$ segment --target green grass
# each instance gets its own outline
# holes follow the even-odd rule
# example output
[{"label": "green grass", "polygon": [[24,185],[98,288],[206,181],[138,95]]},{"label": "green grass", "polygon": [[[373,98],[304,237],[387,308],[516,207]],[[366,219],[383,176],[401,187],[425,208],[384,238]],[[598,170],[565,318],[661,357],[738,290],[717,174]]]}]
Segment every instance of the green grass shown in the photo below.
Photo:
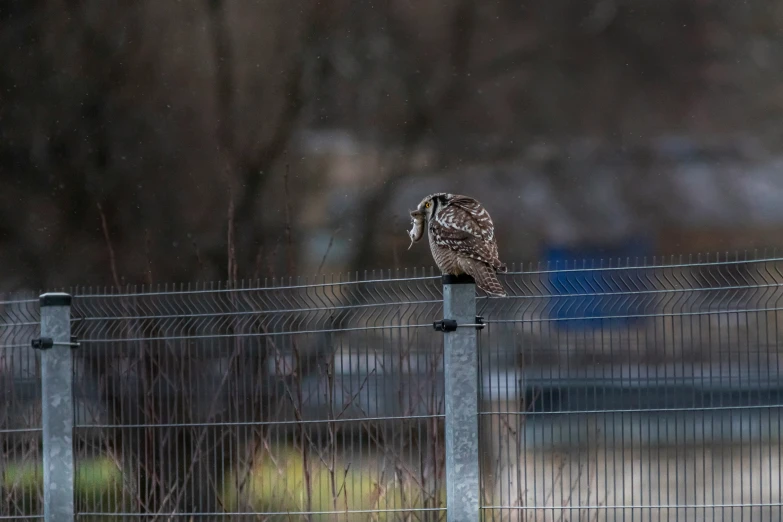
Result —
[{"label": "green grass", "polygon": [[[116,466],[108,459],[82,461],[76,466],[75,489],[77,502],[80,510],[99,509],[113,511],[113,507],[121,492],[121,485],[122,477]],[[33,514],[40,511],[38,492],[42,491],[43,483],[42,466],[29,462],[13,463],[6,466],[2,479],[5,490],[10,493],[11,503],[16,508],[23,509],[25,515]]]},{"label": "green grass", "polygon": [[[338,492],[336,506],[332,496],[331,475],[314,455],[311,483],[313,511],[393,509],[422,507],[419,485],[409,480],[401,482],[394,480],[390,469],[382,484],[378,472],[350,466],[346,472],[346,463],[338,461],[335,481]],[[240,493],[235,475],[230,476],[223,487],[222,502],[228,511],[297,512],[306,510],[307,499],[301,454],[289,449],[275,451],[274,460],[267,455],[261,458]],[[116,512],[122,493],[123,477],[113,462],[107,459],[79,461],[77,465],[75,486],[78,511]],[[41,467],[32,463],[17,463],[6,466],[3,478],[6,491],[11,493],[12,501],[27,514],[39,513],[38,496],[43,481]],[[361,513],[349,518],[341,515],[340,520],[376,520],[381,522],[403,519],[400,513],[383,513],[373,514]],[[313,520],[328,520],[330,516],[324,515]],[[445,489],[441,488],[441,499],[445,499]]]},{"label": "green grass", "polygon": [[[335,488],[338,494],[335,503],[332,492],[331,474],[319,461],[311,475],[312,511],[330,511],[415,508],[422,506],[419,485],[408,480],[402,483],[393,479],[391,469],[387,471],[384,481],[380,483],[379,473],[351,467],[346,471],[345,463],[337,462],[335,477]],[[307,506],[306,491],[301,454],[290,450],[275,453],[274,463],[267,454],[254,469],[252,479],[243,491],[244,503],[238,502],[236,484],[227,484],[224,501],[229,510],[241,510],[287,512],[305,511]],[[400,513],[380,513],[374,516],[362,512],[349,520],[375,520],[382,521],[400,519]],[[441,488],[441,499],[445,499],[445,488]]]}]

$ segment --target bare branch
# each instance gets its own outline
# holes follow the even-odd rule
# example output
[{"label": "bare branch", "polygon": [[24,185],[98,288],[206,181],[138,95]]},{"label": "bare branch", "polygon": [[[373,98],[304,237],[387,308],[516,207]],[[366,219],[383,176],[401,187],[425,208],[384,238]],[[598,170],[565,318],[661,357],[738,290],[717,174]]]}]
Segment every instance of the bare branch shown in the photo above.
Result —
[{"label": "bare branch", "polygon": [[101,219],[102,228],[110,259],[110,266],[114,282],[117,288],[122,287],[118,273],[114,249],[111,240],[107,219],[101,204],[97,202],[97,206]]},{"label": "bare branch", "polygon": [[341,229],[341,227],[337,227],[333,232],[331,236],[325,252],[316,272],[318,274],[320,274],[326,261],[332,247],[336,235]]}]

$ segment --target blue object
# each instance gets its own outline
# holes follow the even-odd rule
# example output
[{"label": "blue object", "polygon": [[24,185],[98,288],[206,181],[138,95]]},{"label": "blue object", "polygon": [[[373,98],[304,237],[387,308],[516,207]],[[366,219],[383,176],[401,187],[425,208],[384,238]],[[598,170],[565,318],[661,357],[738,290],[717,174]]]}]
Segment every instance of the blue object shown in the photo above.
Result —
[{"label": "blue object", "polygon": [[583,329],[629,326],[639,321],[639,316],[648,313],[652,303],[650,294],[641,292],[651,289],[651,282],[647,280],[638,268],[644,258],[652,256],[652,249],[646,240],[634,239],[608,246],[591,245],[584,247],[550,247],[545,250],[544,257],[548,264],[547,282],[552,295],[548,308],[548,314],[558,328]]}]

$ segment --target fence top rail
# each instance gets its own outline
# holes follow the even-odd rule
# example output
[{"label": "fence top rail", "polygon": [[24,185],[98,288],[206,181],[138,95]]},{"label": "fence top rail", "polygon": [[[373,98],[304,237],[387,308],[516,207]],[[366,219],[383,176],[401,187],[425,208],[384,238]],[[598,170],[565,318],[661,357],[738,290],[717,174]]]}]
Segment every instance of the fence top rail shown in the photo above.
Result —
[{"label": "fence top rail", "polygon": [[522,265],[517,271],[516,263],[512,265],[507,274],[520,275],[594,271],[620,271],[666,269],[673,269],[699,267],[713,267],[739,265],[760,264],[783,262],[783,257],[743,257],[735,256],[731,260],[728,255],[722,260],[718,257],[712,262],[708,258],[703,261],[699,260],[693,261],[690,255],[688,261],[683,261],[681,257],[670,256],[668,264],[665,257],[654,257],[650,260],[646,258],[634,258],[632,263],[631,258],[621,259],[590,259],[556,262],[538,263],[534,269],[531,262],[527,270]]},{"label": "fence top rail", "polygon": [[[77,287],[71,290],[75,299],[82,298],[112,298],[142,296],[212,294],[223,294],[238,293],[250,291],[270,291],[320,289],[369,284],[398,283],[440,280],[441,276],[424,276],[354,279],[340,280],[340,277],[296,277],[276,279],[260,281],[240,280],[233,284],[229,284],[223,281],[215,282],[168,284],[161,284],[154,287],[147,285],[130,285],[120,289],[108,286],[94,290],[92,287]],[[308,283],[308,279],[322,279],[322,282],[316,282]],[[283,283],[287,279],[289,283]]]},{"label": "fence top rail", "polygon": [[32,296],[27,297],[30,294],[25,294],[26,297],[14,297],[8,295],[4,295],[0,294],[0,307],[15,305],[28,305],[32,304],[37,306],[39,302],[39,296],[32,297]]},{"label": "fence top rail", "polygon": [[[163,283],[155,285],[126,285],[122,287],[104,286],[76,286],[56,290],[70,292],[75,299],[96,298],[117,298],[143,296],[218,294],[233,294],[251,291],[273,292],[277,291],[312,290],[396,283],[436,282],[441,279],[439,272],[432,267],[364,271],[363,276],[358,272],[272,278],[252,280],[176,283]],[[730,267],[736,265],[759,265],[783,263],[783,257],[776,251],[771,255],[745,252],[715,254],[679,256],[657,256],[638,258],[577,259],[553,262],[511,263],[505,276],[539,276],[575,272],[598,272],[613,273],[627,271],[673,270],[695,268],[711,268]],[[27,293],[16,296],[0,294],[0,306],[36,303],[39,297]],[[783,278],[783,267],[774,267],[775,274]]]}]

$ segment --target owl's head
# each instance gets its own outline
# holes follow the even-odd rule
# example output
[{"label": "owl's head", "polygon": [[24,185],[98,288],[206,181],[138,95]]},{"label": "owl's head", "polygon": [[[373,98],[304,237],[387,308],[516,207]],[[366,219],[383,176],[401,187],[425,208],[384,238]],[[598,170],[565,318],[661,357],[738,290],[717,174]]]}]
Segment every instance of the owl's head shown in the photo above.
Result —
[{"label": "owl's head", "polygon": [[425,221],[429,221],[433,215],[437,212],[437,210],[447,204],[452,195],[447,193],[436,193],[427,196],[421,200],[416,209],[410,212],[412,218],[417,219],[423,218]]}]

